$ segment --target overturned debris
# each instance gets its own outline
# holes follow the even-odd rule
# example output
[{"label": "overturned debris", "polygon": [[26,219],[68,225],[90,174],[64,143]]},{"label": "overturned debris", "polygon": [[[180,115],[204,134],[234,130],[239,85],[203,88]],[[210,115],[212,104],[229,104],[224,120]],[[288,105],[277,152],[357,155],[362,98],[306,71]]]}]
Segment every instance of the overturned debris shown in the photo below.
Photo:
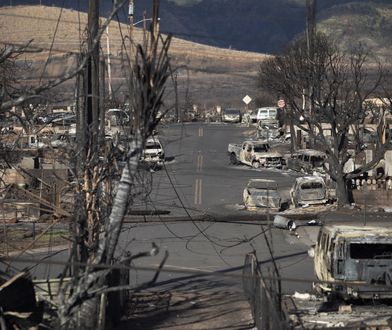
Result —
[{"label": "overturned debris", "polygon": [[296,229],[296,225],[294,221],[280,215],[276,215],[274,218],[274,222],[273,223],[276,228],[278,228],[290,230],[294,230]]}]

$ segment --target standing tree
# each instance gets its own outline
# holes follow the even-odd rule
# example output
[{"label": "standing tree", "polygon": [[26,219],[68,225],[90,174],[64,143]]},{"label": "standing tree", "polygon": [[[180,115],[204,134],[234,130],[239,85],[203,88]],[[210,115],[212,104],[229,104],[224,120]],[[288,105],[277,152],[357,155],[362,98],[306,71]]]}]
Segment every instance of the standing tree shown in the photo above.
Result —
[{"label": "standing tree", "polygon": [[[258,79],[258,86],[281,97],[285,98],[289,110],[288,115],[300,129],[307,133],[314,146],[326,153],[327,157],[326,171],[336,184],[336,193],[339,207],[350,203],[350,182],[373,168],[384,155],[387,145],[381,134],[385,131],[382,110],[374,111],[374,104],[364,101],[372,96],[377,96],[384,82],[384,73],[380,64],[375,68],[370,65],[369,57],[363,47],[359,46],[350,53],[344,53],[325,35],[318,33],[314,36],[312,58],[310,58],[306,38],[300,39],[287,48],[282,54],[267,60],[261,64]],[[344,168],[346,163],[350,159],[349,149],[354,148],[357,152],[364,149],[363,134],[355,134],[354,147],[350,146],[349,134],[358,132],[365,118],[372,115],[377,124],[378,142],[374,147],[374,155],[373,159],[348,173]],[[330,136],[325,135],[325,127],[330,128]]]},{"label": "standing tree", "polygon": [[[97,326],[97,301],[102,293],[114,291],[111,281],[114,260],[118,257],[117,248],[124,218],[133,201],[141,175],[139,161],[147,138],[159,123],[158,112],[165,113],[163,105],[166,87],[172,73],[168,52],[171,41],[171,36],[164,38],[158,31],[158,17],[159,0],[154,0],[152,26],[149,44],[138,45],[128,60],[128,75],[130,106],[135,115],[132,130],[128,131],[127,147],[123,159],[125,164],[121,170],[121,176],[114,168],[116,163],[111,144],[100,140],[94,148],[84,148],[91,146],[91,139],[85,138],[80,145],[73,145],[74,149],[68,150],[67,161],[72,165],[70,169],[76,179],[68,186],[74,190],[75,206],[71,222],[72,242],[71,257],[63,272],[63,277],[70,272],[74,278],[68,283],[62,282],[57,317],[54,321],[56,328],[91,328]],[[64,75],[36,86],[19,88],[18,81],[14,80],[17,56],[28,51],[29,44],[23,47],[7,46],[0,50],[0,71],[2,75],[0,82],[0,113],[8,112],[14,106],[20,106],[32,100],[38,99],[46,92],[68,80],[76,77],[85,70],[94,50],[98,47],[101,36],[112,19],[128,0],[115,0],[110,15],[100,26],[90,41],[90,47],[74,68]],[[151,251],[131,256],[130,260],[157,253],[158,248],[154,245]],[[34,109],[25,108],[31,119],[35,116]],[[159,268],[155,277],[145,285],[155,282]],[[78,112],[85,106],[79,104]],[[89,309],[89,302],[96,306]],[[98,0],[90,0],[95,4],[99,4]],[[82,115],[84,121],[88,115]],[[83,160],[77,162],[78,157]]]},{"label": "standing tree", "polygon": [[[104,152],[106,143],[96,148],[94,152],[100,153],[105,162],[100,161],[99,157],[95,157],[96,161],[88,161],[93,158],[85,157],[82,171],[83,175],[79,175],[78,206],[75,211],[75,241],[72,253],[72,263],[81,266],[74,269],[73,280],[63,288],[58,316],[58,326],[64,329],[68,329],[77,326],[84,328],[95,328],[100,321],[90,316],[95,313],[104,299],[101,295],[106,292],[115,291],[118,284],[109,283],[114,271],[110,267],[119,255],[117,249],[124,218],[128,210],[132,207],[133,199],[137,194],[137,186],[139,182],[141,169],[139,164],[146,140],[152,133],[158,124],[160,119],[159,112],[163,112],[165,91],[172,73],[168,52],[171,41],[170,35],[165,38],[157,31],[158,19],[158,0],[154,0],[154,8],[150,35],[150,43],[138,44],[132,51],[127,64],[128,71],[129,105],[132,110],[133,119],[132,126],[128,128],[124,163],[119,178],[111,170],[114,160],[113,154]],[[151,252],[128,257],[128,261],[140,256],[146,256],[156,254],[158,249],[155,245]],[[156,280],[157,275],[147,284],[152,283]],[[69,290],[71,294],[67,297],[65,293]],[[166,259],[167,255],[162,260],[162,266]],[[118,313],[121,306],[116,306]]]}]

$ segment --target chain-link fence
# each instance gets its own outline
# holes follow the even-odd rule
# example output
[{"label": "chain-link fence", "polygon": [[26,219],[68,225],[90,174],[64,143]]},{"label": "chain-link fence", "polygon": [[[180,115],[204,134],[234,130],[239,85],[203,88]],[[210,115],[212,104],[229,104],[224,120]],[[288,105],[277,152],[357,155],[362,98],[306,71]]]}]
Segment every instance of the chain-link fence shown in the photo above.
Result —
[{"label": "chain-link fence", "polygon": [[[256,328],[266,330],[272,330],[289,329],[289,324],[281,308],[281,301],[280,284],[279,280],[267,280],[263,276],[259,266],[257,258],[253,252],[246,255],[243,271],[243,286],[245,294],[250,303]],[[278,274],[273,274],[276,276],[269,276],[270,279],[273,278],[277,279],[279,278]]]}]

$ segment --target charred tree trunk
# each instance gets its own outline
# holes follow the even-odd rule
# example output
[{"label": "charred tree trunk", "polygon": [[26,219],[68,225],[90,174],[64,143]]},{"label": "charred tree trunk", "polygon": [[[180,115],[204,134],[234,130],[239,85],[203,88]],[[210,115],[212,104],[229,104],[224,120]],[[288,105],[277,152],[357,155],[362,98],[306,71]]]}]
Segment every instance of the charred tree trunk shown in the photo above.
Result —
[{"label": "charred tree trunk", "polygon": [[343,166],[339,166],[337,170],[336,181],[336,195],[339,208],[340,207],[350,204],[352,201],[350,197],[351,191],[350,187],[348,186],[346,177],[343,172]]}]

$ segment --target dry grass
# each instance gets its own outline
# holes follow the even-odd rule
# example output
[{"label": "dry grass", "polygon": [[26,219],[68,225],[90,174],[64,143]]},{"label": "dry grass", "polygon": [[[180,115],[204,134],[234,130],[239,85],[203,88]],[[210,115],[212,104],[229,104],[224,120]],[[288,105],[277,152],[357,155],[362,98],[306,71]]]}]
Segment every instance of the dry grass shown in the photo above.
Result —
[{"label": "dry grass", "polygon": [[69,238],[69,234],[67,230],[53,230],[41,236],[42,228],[40,229],[33,230],[31,226],[15,225],[11,225],[5,231],[5,227],[1,228],[0,233],[0,255],[6,255],[9,253],[14,253],[20,252],[27,248],[30,250],[32,249],[45,248],[49,249],[56,246],[68,245],[70,241]]},{"label": "dry grass", "polygon": [[[214,103],[240,103],[245,93],[251,95],[255,92],[255,78],[257,74],[258,64],[265,59],[267,55],[218,48],[173,38],[172,46],[170,52],[174,66],[178,68],[178,79],[180,92],[185,90],[188,84],[188,73],[190,78],[189,83],[193,96],[194,101],[203,100],[204,104],[210,101]],[[25,59],[34,63],[35,73],[35,79],[41,74],[43,66],[49,54],[49,50],[52,46],[51,62],[46,71],[48,77],[54,77],[62,74],[71,68],[75,63],[74,59],[69,53],[79,53],[85,37],[85,28],[87,21],[87,14],[65,9],[61,10],[55,7],[35,6],[0,7],[0,42],[5,43],[22,44],[32,39],[32,46],[46,50],[38,54],[32,55],[26,55]],[[122,37],[130,34],[129,27],[125,24],[111,22],[109,29],[110,51],[111,55],[113,78],[118,85],[123,81],[124,75],[121,66],[121,53],[124,46]],[[137,44],[142,42],[142,31],[138,28],[133,28],[132,35]],[[107,42],[106,35],[104,35],[101,45],[103,53],[108,53],[106,48]],[[60,22],[56,33],[57,20],[60,16]],[[211,88],[216,91],[213,94]]]}]

